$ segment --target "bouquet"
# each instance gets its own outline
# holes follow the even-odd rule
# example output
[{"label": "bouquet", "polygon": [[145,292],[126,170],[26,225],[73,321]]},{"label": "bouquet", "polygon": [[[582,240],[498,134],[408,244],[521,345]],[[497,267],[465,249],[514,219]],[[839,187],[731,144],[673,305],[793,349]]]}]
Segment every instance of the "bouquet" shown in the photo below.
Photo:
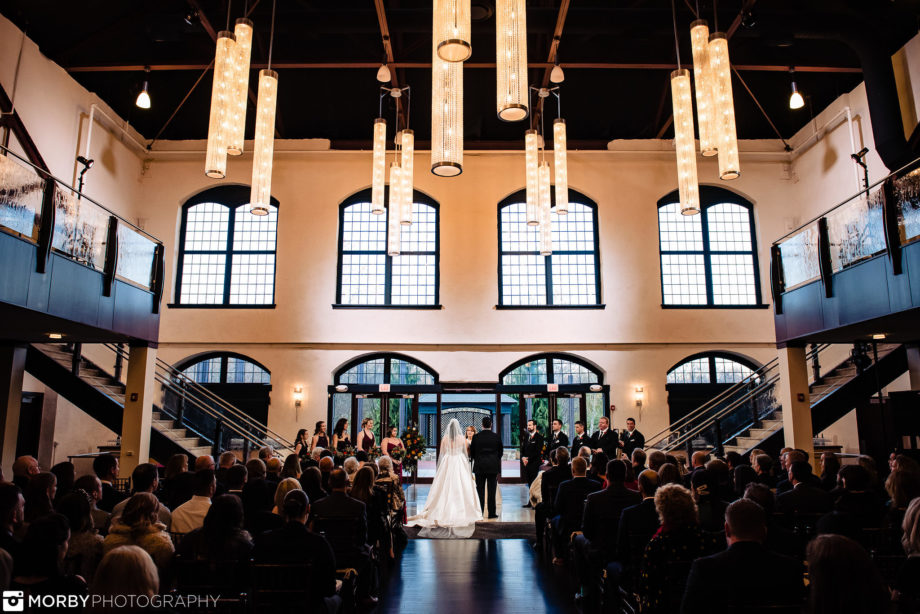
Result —
[{"label": "bouquet", "polygon": [[405,449],[403,453],[403,462],[404,466],[410,469],[416,466],[418,462],[425,453],[425,439],[420,435],[417,427],[411,426],[401,436]]},{"label": "bouquet", "polygon": [[345,460],[349,457],[354,456],[355,452],[355,448],[351,445],[347,445],[341,450],[336,450],[334,454],[334,460],[336,466],[341,466]]},{"label": "bouquet", "polygon": [[376,461],[379,457],[383,456],[383,452],[380,446],[372,446],[368,453],[368,461]]},{"label": "bouquet", "polygon": [[405,454],[405,449],[402,447],[397,447],[392,449],[389,455],[396,463],[400,462],[403,458]]}]

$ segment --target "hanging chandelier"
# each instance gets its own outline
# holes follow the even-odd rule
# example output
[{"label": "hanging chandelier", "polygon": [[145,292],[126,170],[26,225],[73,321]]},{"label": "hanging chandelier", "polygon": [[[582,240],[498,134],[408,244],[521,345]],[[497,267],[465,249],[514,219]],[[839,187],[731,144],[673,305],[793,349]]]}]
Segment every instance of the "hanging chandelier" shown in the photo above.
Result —
[{"label": "hanging chandelier", "polygon": [[555,206],[554,210],[557,215],[564,215],[568,214],[568,190],[567,167],[567,146],[566,125],[565,120],[560,117],[554,120],[553,133],[555,184]]},{"label": "hanging chandelier", "polygon": [[208,135],[206,158],[206,176],[219,179],[226,177],[227,159],[227,148],[226,144],[230,125],[230,111],[235,73],[234,64],[237,49],[234,33],[224,30],[217,35]]},{"label": "hanging chandelier", "polygon": [[732,180],[740,177],[740,168],[731,79],[731,69],[729,57],[727,36],[723,33],[715,32],[710,35],[708,46],[715,104],[714,124],[718,156],[720,178],[724,180]]},{"label": "hanging chandelier", "polygon": [[446,62],[463,62],[471,56],[471,45],[470,41],[471,23],[470,0],[434,0],[434,26],[433,30],[436,54]]},{"label": "hanging chandelier", "polygon": [[432,117],[431,170],[433,174],[444,177],[453,177],[462,173],[463,153],[463,64],[459,62],[449,62],[442,59],[437,52],[437,40],[435,39],[432,62]]},{"label": "hanging chandelier", "polygon": [[540,224],[539,168],[540,135],[536,129],[530,129],[525,132],[525,156],[526,178],[526,209],[525,213],[527,225],[536,226]]},{"label": "hanging chandelier", "polygon": [[713,106],[714,100],[708,43],[709,39],[708,23],[704,20],[696,20],[691,25],[691,37],[696,97],[697,120],[699,128],[699,134],[700,150],[703,156],[713,156],[717,154],[717,145],[715,137],[714,123],[715,119]]},{"label": "hanging chandelier", "polygon": [[496,39],[497,113],[499,119],[510,122],[524,120],[529,115],[528,102],[529,92],[527,68],[526,11],[526,0],[498,0],[496,4]]},{"label": "hanging chandelier", "polygon": [[240,18],[235,23],[234,34],[236,42],[236,49],[233,59],[234,77],[232,87],[232,99],[229,111],[230,115],[229,128],[227,136],[227,155],[242,155],[244,147],[246,115],[248,96],[251,50],[253,33],[253,25],[251,21],[245,18]]},{"label": "hanging chandelier", "polygon": [[260,71],[258,88],[252,181],[250,203],[250,213],[261,216],[269,213],[273,164],[273,152],[278,80],[278,73],[271,69],[273,40],[276,4],[277,0],[273,0],[272,18],[267,68]]},{"label": "hanging chandelier", "polygon": [[551,195],[550,170],[548,162],[544,159],[539,166],[538,177],[539,211],[539,244],[540,254],[544,256],[552,255],[552,240],[551,223],[552,219],[551,202]]},{"label": "hanging chandelier", "polygon": [[401,225],[411,225],[413,222],[413,203],[414,187],[413,183],[414,165],[414,131],[410,129],[404,129],[400,134],[401,156],[401,184],[400,221]]},{"label": "hanging chandelier", "polygon": [[699,213],[699,196],[697,174],[692,101],[689,71],[685,69],[679,69],[671,72],[671,84],[675,139],[675,145],[677,156],[678,189],[679,193],[681,215],[693,215]]},{"label": "hanging chandelier", "polygon": [[389,198],[387,218],[387,254],[390,256],[399,256],[401,249],[401,238],[400,209],[402,201],[402,189],[403,185],[402,178],[402,170],[397,162],[392,162],[390,168]]},{"label": "hanging chandelier", "polygon": [[382,215],[385,211],[385,181],[386,159],[386,120],[381,117],[375,118],[373,137],[372,182],[372,196],[371,201],[373,214]]}]

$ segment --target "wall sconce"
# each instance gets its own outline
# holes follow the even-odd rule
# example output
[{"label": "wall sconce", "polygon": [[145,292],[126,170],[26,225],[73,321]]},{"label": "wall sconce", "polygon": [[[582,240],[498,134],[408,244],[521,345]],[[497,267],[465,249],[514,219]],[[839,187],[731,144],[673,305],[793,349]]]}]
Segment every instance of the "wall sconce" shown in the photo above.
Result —
[{"label": "wall sconce", "polygon": [[643,404],[643,394],[644,390],[642,386],[637,386],[635,389],[635,402],[637,407],[641,408]]},{"label": "wall sconce", "polygon": [[295,407],[301,407],[303,400],[303,386],[295,386],[293,390],[294,390],[293,398]]}]

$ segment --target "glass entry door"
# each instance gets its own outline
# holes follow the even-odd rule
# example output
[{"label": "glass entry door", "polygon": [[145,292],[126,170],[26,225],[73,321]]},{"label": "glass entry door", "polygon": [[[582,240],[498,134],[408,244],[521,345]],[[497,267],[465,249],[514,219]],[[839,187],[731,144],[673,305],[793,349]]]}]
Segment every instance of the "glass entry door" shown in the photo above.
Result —
[{"label": "glass entry door", "polygon": [[555,410],[553,418],[558,419],[562,422],[562,430],[567,436],[571,443],[575,433],[575,422],[580,421],[585,422],[585,396],[581,393],[573,393],[571,394],[560,394],[556,395],[554,406]]}]

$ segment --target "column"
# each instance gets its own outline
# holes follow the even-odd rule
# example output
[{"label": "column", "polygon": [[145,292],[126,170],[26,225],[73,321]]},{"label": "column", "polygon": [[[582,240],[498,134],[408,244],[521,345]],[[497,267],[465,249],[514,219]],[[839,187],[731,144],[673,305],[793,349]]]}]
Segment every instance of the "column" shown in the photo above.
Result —
[{"label": "column", "polygon": [[912,344],[908,344],[906,347],[910,384],[911,390],[920,390],[920,345]]},{"label": "column", "polygon": [[816,467],[814,456],[812,421],[808,380],[808,365],[806,361],[806,349],[802,347],[787,347],[779,349],[779,380],[777,384],[777,400],[781,405],[782,409],[785,446],[803,450],[809,454],[813,467]]},{"label": "column", "polygon": [[41,421],[39,435],[37,458],[40,467],[45,468],[51,468],[55,463],[55,446],[54,437],[58,399],[57,393],[45,385],[43,393],[43,402],[41,412]]},{"label": "column", "polygon": [[120,477],[129,477],[136,465],[148,462],[153,407],[156,390],[155,374],[156,358],[156,349],[148,346],[132,346],[129,351],[129,359],[126,380],[126,388],[121,438]]},{"label": "column", "polygon": [[12,479],[12,466],[15,459],[21,409],[23,379],[25,370],[26,354],[26,347],[12,344],[0,344],[0,428],[2,432],[0,439],[0,459],[6,480]]}]

